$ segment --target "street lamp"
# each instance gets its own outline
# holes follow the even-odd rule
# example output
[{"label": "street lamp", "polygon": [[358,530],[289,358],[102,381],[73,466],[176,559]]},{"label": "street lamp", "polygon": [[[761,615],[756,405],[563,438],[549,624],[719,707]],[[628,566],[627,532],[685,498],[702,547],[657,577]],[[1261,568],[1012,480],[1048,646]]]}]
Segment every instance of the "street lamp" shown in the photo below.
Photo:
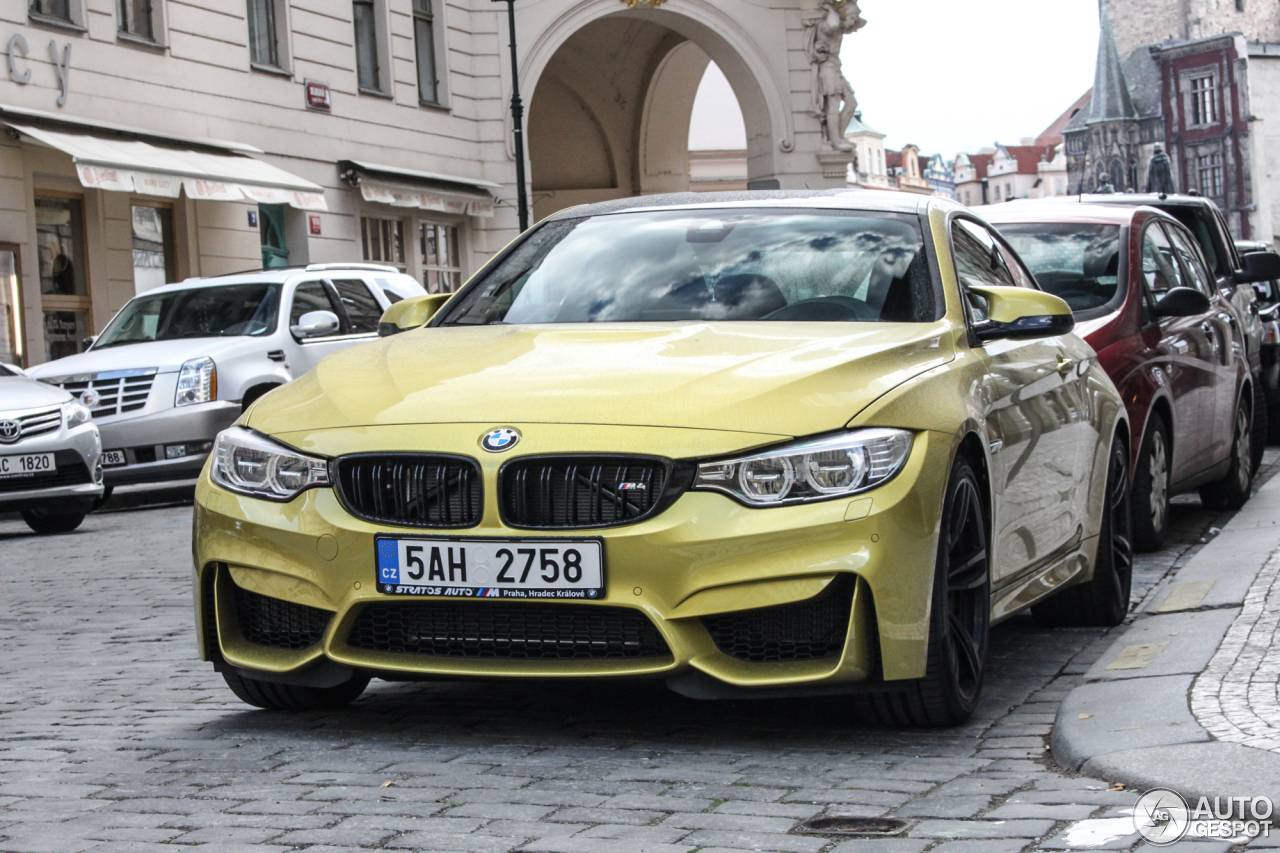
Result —
[{"label": "street lamp", "polygon": [[521,233],[529,228],[528,201],[525,182],[523,126],[523,107],[518,84],[518,69],[514,7],[514,0],[492,0],[492,2],[505,2],[508,7],[508,18],[510,33],[510,52],[512,76],[512,89],[511,108],[516,166],[517,198],[519,225]]}]

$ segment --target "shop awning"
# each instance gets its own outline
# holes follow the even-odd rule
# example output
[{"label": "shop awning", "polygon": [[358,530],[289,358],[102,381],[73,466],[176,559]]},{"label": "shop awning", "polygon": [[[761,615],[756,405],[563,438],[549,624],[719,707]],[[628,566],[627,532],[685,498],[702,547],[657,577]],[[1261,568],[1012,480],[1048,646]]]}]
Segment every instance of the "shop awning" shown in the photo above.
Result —
[{"label": "shop awning", "polygon": [[184,188],[189,198],[226,201],[248,200],[269,204],[286,204],[302,210],[327,210],[322,187],[262,161],[250,157],[157,146],[139,140],[103,138],[86,134],[68,133],[6,122],[23,136],[71,155],[82,185],[89,188],[175,198]]},{"label": "shop awning", "polygon": [[360,189],[362,197],[367,201],[402,207],[486,218],[494,215],[493,191],[501,189],[501,185],[488,181],[390,166],[362,161],[344,160],[339,162],[340,176],[349,184]]}]

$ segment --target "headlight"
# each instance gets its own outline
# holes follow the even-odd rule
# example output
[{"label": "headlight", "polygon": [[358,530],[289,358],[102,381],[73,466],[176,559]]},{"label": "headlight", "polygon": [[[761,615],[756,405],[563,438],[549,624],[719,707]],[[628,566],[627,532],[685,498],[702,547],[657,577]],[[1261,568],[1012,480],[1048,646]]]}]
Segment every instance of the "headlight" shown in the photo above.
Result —
[{"label": "headlight", "polygon": [[818,439],[807,440],[741,458],[699,464],[693,489],[724,492],[751,506],[771,506],[824,500],[862,492],[885,483],[900,471],[910,451],[913,439],[912,432],[896,429],[876,428],[857,430]]},{"label": "headlight", "polygon": [[186,361],[180,369],[175,396],[175,407],[207,402],[216,399],[217,391],[216,363],[210,358],[206,357]]},{"label": "headlight", "polygon": [[63,404],[62,410],[67,428],[71,428],[89,422],[92,416],[90,409],[80,402],[74,400]]},{"label": "headlight", "polygon": [[213,481],[226,489],[243,494],[282,501],[289,500],[308,487],[330,485],[327,460],[299,453],[244,428],[231,427],[218,435],[213,454],[211,473]]}]

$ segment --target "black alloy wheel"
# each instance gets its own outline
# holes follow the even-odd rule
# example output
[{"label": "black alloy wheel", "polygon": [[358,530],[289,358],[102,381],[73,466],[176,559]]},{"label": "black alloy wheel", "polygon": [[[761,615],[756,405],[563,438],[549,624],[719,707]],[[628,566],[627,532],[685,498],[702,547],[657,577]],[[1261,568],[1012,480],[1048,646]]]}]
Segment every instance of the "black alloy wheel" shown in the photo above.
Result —
[{"label": "black alloy wheel", "polygon": [[1248,402],[1241,400],[1237,409],[1228,472],[1222,479],[1200,487],[1199,492],[1203,504],[1208,508],[1222,510],[1239,510],[1250,497],[1253,476],[1251,419]]},{"label": "black alloy wheel", "polygon": [[939,535],[929,629],[926,675],[900,692],[870,694],[859,698],[860,710],[880,723],[898,726],[955,726],[967,721],[977,704],[984,681],[988,650],[990,621],[990,573],[987,510],[980,482],[972,464],[963,456],[956,458],[945,496]]},{"label": "black alloy wheel", "polygon": [[1169,517],[1171,456],[1168,428],[1159,412],[1151,412],[1140,449],[1132,487],[1132,509],[1133,543],[1136,551],[1147,552],[1159,550],[1163,545]]},{"label": "black alloy wheel", "polygon": [[1040,624],[1052,627],[1109,627],[1121,624],[1127,616],[1131,591],[1133,561],[1131,500],[1129,486],[1129,455],[1125,444],[1117,437],[1111,448],[1093,575],[1090,581],[1075,584],[1054,594],[1046,600],[1032,607],[1033,615]]}]

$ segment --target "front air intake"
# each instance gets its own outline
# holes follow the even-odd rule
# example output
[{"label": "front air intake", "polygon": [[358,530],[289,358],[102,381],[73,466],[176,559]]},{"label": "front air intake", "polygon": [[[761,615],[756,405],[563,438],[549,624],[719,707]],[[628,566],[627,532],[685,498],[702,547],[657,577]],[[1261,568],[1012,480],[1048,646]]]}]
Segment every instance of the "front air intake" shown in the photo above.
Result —
[{"label": "front air intake", "polygon": [[844,649],[850,620],[854,585],[851,576],[839,576],[816,596],[797,603],[702,617],[703,624],[720,651],[737,659],[750,662],[795,662],[839,656]]},{"label": "front air intake", "polygon": [[473,527],[479,523],[482,510],[482,481],[478,463],[467,457],[436,454],[388,453],[348,455],[336,459],[338,495],[345,508],[356,517],[377,523],[420,528],[456,528]]},{"label": "front air intake", "polygon": [[247,642],[276,649],[299,650],[309,648],[320,641],[333,613],[319,608],[265,596],[234,585],[235,603],[241,634]]}]

